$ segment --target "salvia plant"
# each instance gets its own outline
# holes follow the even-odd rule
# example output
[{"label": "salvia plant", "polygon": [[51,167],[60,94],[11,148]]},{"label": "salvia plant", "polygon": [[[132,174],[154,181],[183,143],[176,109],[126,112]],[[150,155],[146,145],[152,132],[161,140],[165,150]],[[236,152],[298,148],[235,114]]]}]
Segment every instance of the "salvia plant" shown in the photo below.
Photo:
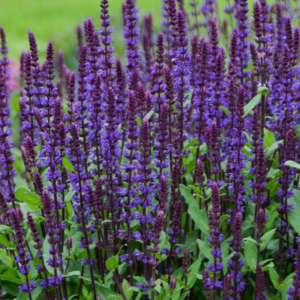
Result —
[{"label": "salvia plant", "polygon": [[34,33],[29,30],[29,50],[22,52],[20,62],[20,91],[12,91],[10,85],[10,59],[4,29],[0,27],[0,257],[0,299],[32,300],[111,299],[131,300],[256,299],[300,299],[300,80],[299,50],[300,44],[300,11],[296,3],[287,0],[268,3],[264,0],[255,0],[250,9],[247,0],[237,0],[221,8],[215,0],[195,1],[186,4],[181,0],[162,0],[162,20],[160,33],[153,30],[153,15],[139,16],[135,0],[127,0],[122,4],[124,35],[125,55],[119,58],[114,53],[113,29],[110,24],[109,0],[101,0],[99,29],[90,17],[77,26],[77,66],[72,70],[65,65],[63,51],[56,49],[52,41],[48,42],[45,61],[41,61]]}]

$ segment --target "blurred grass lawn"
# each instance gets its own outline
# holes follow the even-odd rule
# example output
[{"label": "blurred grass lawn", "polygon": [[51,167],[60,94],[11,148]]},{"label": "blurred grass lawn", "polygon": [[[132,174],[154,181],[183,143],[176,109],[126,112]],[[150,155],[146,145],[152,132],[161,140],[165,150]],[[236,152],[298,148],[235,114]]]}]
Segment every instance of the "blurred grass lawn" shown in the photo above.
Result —
[{"label": "blurred grass lawn", "polygon": [[[56,49],[62,48],[66,55],[73,53],[76,46],[76,25],[83,22],[86,17],[90,16],[93,18],[96,28],[100,27],[100,21],[99,17],[100,11],[100,0],[0,0],[0,25],[3,26],[6,33],[8,46],[10,49],[10,55],[19,60],[22,50],[29,50],[27,34],[29,29],[33,31],[36,37],[41,56],[44,57],[45,50],[49,39],[53,40]],[[116,27],[114,37],[116,50],[119,55],[123,56],[124,44],[122,37],[123,32],[121,6],[122,0],[109,0],[111,20],[111,25]],[[155,27],[159,30],[160,19],[161,0],[138,0],[137,3],[141,14],[152,12],[155,17]]]},{"label": "blurred grass lawn", "polygon": [[[10,49],[10,56],[18,60],[22,50],[29,50],[28,39],[28,30],[31,29],[34,33],[36,37],[39,49],[40,57],[44,60],[46,47],[49,39],[53,40],[56,50],[63,49],[66,59],[66,63],[70,68],[75,67],[76,31],[76,25],[79,23],[83,24],[83,20],[89,16],[93,18],[96,28],[100,27],[100,0],[0,0],[0,23],[4,28],[6,33],[8,46]],[[114,28],[115,33],[113,37],[115,41],[114,45],[116,53],[122,58],[124,58],[124,46],[121,5],[124,0],[108,0],[110,6],[111,24]],[[140,16],[147,13],[152,12],[154,19],[154,30],[160,31],[161,15],[161,4],[162,0],[137,0],[137,4]],[[217,0],[220,15],[223,16],[223,7],[228,5],[228,0]],[[253,0],[248,0],[249,8],[252,12]],[[268,3],[274,3],[275,0],[268,0]],[[205,0],[198,0],[202,5]],[[189,0],[185,0],[186,4],[188,5]],[[233,4],[233,0],[229,1]]]}]

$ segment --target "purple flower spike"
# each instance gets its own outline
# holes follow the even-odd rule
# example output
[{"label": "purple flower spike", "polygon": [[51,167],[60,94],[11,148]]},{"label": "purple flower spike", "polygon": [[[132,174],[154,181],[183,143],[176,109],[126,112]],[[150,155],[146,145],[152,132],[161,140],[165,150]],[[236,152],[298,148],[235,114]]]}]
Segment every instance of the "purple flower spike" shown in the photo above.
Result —
[{"label": "purple flower spike", "polygon": [[265,283],[265,279],[263,271],[261,265],[258,263],[256,267],[256,280],[255,295],[255,299],[264,300],[268,298],[264,295],[265,289],[266,291]]}]

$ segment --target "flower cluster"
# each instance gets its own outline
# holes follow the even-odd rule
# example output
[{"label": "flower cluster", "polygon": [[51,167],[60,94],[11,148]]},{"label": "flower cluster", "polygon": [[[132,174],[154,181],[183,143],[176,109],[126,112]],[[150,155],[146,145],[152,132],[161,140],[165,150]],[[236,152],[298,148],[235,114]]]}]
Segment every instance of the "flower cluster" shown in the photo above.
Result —
[{"label": "flower cluster", "polygon": [[[299,211],[300,115],[299,51],[300,33],[294,14],[299,18],[299,9],[287,0],[270,5],[266,0],[256,0],[250,14],[247,0],[229,1],[224,14],[219,14],[220,4],[213,0],[190,0],[189,7],[181,0],[162,0],[162,30],[156,33],[153,14],[144,15],[140,24],[136,0],[127,0],[122,4],[124,39],[114,43],[108,0],[100,0],[100,22],[95,22],[89,17],[77,26],[77,53],[77,66],[71,65],[62,50],[57,51],[53,40],[47,43],[45,62],[40,61],[38,45],[33,32],[28,31],[29,49],[21,54],[19,106],[10,101],[10,62],[4,29],[0,26],[0,268],[0,290],[5,292],[2,299],[18,298],[64,300],[74,296],[97,300],[114,297],[122,299],[197,299],[204,296],[208,299],[268,299],[297,299],[300,295],[300,251],[298,235],[300,231],[297,215]],[[118,57],[114,50],[121,42],[125,48],[125,57]]]}]

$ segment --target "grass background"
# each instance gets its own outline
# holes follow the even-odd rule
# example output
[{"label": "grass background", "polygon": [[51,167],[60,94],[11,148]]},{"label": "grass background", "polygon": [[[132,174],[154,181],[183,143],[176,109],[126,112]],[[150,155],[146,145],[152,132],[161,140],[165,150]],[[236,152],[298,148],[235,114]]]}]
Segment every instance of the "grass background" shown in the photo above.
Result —
[{"label": "grass background", "polygon": [[[28,39],[27,35],[29,29],[33,31],[36,37],[41,58],[45,57],[44,53],[49,39],[53,40],[56,50],[63,49],[66,57],[73,52],[76,47],[76,25],[79,23],[83,24],[83,20],[89,16],[93,19],[96,28],[100,27],[100,0],[0,0],[0,23],[4,28],[7,38],[7,43],[10,50],[10,55],[18,60],[22,50],[29,50]],[[121,57],[124,50],[124,42],[122,38],[123,31],[122,24],[122,15],[121,8],[122,0],[109,0],[111,20],[111,25],[115,26],[115,32],[114,37],[116,50]],[[141,14],[152,12],[155,20],[155,29],[159,31],[160,23],[161,0],[138,0],[137,5]]]},{"label": "grass background", "polygon": [[[40,57],[43,61],[45,57],[45,50],[49,39],[53,40],[56,51],[62,48],[65,54],[65,62],[68,67],[76,68],[76,27],[78,23],[83,24],[84,19],[91,15],[96,28],[100,28],[100,4],[101,0],[0,0],[0,25],[3,26],[6,33],[7,43],[10,50],[9,56],[19,60],[22,50],[29,51],[28,38],[28,29],[32,30],[36,37],[38,45]],[[109,9],[111,17],[111,25],[114,26],[114,33],[113,37],[115,41],[114,45],[117,55],[124,59],[125,44],[124,46],[121,5],[124,0],[108,0],[110,5]],[[139,11],[139,26],[141,26],[141,16],[152,12],[154,21],[154,30],[158,32],[160,30],[161,14],[161,4],[162,0],[136,0]],[[223,10],[224,6],[228,6],[228,1],[232,4],[233,0],[217,0],[219,15],[222,19],[224,16]],[[248,0],[249,11],[252,18],[252,9],[254,0]],[[184,0],[186,9],[190,0]],[[275,3],[275,0],[267,0],[268,4]],[[198,0],[198,3],[203,4],[205,0]],[[290,0],[294,4],[294,0]]]}]

